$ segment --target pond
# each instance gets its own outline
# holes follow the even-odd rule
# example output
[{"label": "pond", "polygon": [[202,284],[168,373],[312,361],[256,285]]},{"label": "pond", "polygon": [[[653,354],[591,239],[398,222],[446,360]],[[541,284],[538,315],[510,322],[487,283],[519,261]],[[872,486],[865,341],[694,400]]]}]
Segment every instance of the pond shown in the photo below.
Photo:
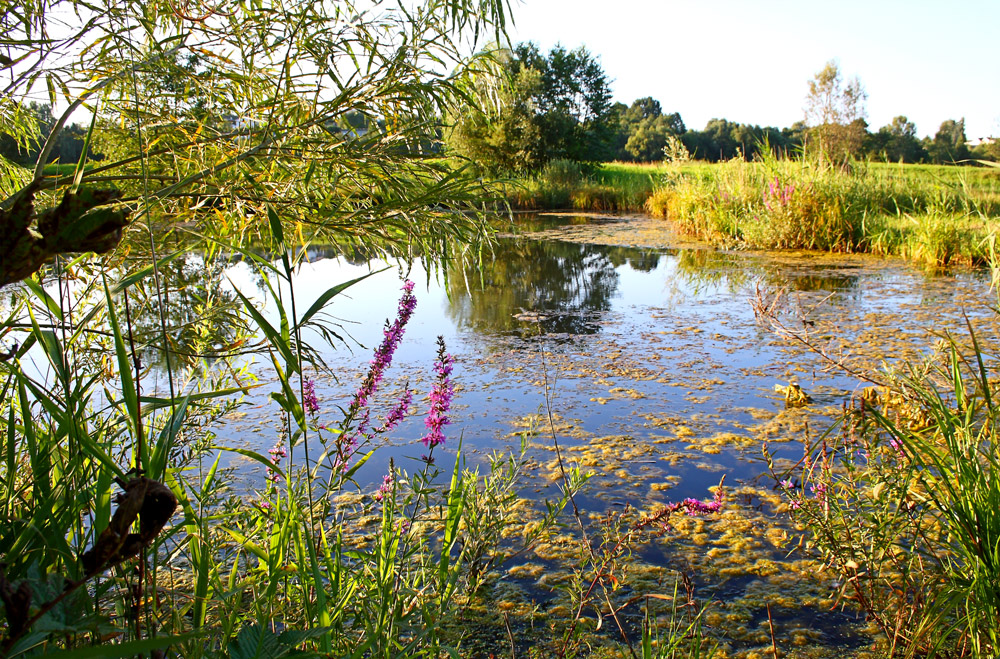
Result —
[{"label": "pond", "polygon": [[[316,251],[295,279],[300,310],[333,284],[376,272],[335,299],[329,309],[345,342],[321,354],[333,373],[314,373],[321,420],[336,424],[365,370],[385,322],[394,316],[403,278],[415,280],[418,303],[376,409],[387,409],[406,383],[417,391],[413,414],[356,477],[365,488],[381,482],[390,458],[407,471],[418,468],[437,335],[457,358],[453,379],[458,386],[442,462],[448,462],[460,440],[469,466],[481,465],[492,451],[516,451],[526,436],[530,464],[521,494],[534,502],[556,496],[560,476],[553,445],[557,439],[568,464],[593,474],[577,502],[585,519],[598,528],[604,515],[629,505],[643,511],[689,497],[705,500],[725,477],[725,507],[719,515],[675,520],[666,536],[639,542],[630,568],[633,592],[670,592],[679,573],[706,609],[705,624],[734,653],[769,647],[771,625],[781,648],[862,648],[872,643],[861,621],[833,601],[836,585],[823,576],[799,541],[762,456],[764,444],[782,467],[800,460],[805,446],[832,425],[843,405],[867,383],[832,362],[860,371],[916,359],[932,350],[937,338],[929,330],[963,332],[964,316],[988,318],[989,278],[978,272],[927,273],[902,262],[847,255],[729,252],[689,244],[647,217],[547,216],[521,218],[519,235],[505,235],[480,268],[412,265],[411,269]],[[553,590],[567,581],[574,540],[562,536],[505,566],[496,596],[516,613],[558,608]],[[266,452],[280,427],[265,394],[254,394],[218,433],[224,443]],[[785,290],[780,315],[791,328],[805,332],[826,357],[780,337],[757,321],[752,301]],[[237,288],[262,300],[258,281],[242,263],[226,272]],[[789,407],[775,387],[797,382],[813,401],[805,407]],[[260,484],[264,472],[253,463],[233,461],[231,465],[248,489]]]}]

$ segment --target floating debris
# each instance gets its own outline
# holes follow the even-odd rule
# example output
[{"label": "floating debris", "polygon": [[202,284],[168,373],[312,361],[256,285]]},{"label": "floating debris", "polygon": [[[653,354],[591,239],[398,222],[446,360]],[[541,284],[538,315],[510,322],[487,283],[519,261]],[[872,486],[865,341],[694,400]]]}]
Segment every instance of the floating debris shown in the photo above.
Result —
[{"label": "floating debris", "polygon": [[774,391],[784,396],[786,405],[790,407],[803,407],[813,402],[813,400],[801,387],[798,383],[792,382],[786,387],[776,383],[774,387]]}]

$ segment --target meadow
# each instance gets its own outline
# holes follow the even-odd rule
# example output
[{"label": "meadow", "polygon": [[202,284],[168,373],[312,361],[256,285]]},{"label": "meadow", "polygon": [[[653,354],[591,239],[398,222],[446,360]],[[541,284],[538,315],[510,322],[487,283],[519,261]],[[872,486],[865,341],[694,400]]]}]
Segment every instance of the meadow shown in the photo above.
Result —
[{"label": "meadow", "polygon": [[782,160],[766,158],[750,162],[647,164],[610,163],[589,169],[563,161],[554,161],[536,176],[515,181],[506,188],[506,196],[514,209],[571,209],[583,211],[645,212],[669,220],[684,233],[700,240],[728,247],[759,249],[814,249],[839,252],[861,252],[904,257],[933,267],[953,264],[982,265],[988,260],[1000,211],[1000,170],[989,167],[964,167],[941,165],[913,165],[855,162],[847,169],[829,167],[805,160]]}]

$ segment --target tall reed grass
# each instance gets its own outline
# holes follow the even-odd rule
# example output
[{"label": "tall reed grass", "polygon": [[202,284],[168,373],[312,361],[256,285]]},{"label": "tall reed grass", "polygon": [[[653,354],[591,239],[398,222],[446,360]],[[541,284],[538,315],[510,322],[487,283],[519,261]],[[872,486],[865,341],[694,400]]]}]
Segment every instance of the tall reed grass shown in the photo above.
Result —
[{"label": "tall reed grass", "polygon": [[668,178],[649,198],[645,207],[654,215],[667,218],[693,236],[716,243],[767,249],[793,248],[900,255],[934,265],[946,265],[955,261],[982,265],[987,258],[986,237],[997,228],[1000,206],[996,183],[990,176],[975,185],[960,177],[955,181],[937,178],[935,173],[854,163],[848,168],[836,168],[806,159],[784,161],[767,155],[752,163],[737,159],[697,173]]},{"label": "tall reed grass", "polygon": [[819,553],[838,586],[841,602],[861,609],[882,634],[883,651],[890,656],[994,657],[1000,649],[1000,467],[997,355],[1000,338],[994,326],[975,329],[970,322],[966,337],[944,336],[939,350],[920,363],[877,376],[884,384],[866,390],[846,409],[840,425],[810,444],[797,467],[774,476],[794,518],[805,528],[809,547]]}]

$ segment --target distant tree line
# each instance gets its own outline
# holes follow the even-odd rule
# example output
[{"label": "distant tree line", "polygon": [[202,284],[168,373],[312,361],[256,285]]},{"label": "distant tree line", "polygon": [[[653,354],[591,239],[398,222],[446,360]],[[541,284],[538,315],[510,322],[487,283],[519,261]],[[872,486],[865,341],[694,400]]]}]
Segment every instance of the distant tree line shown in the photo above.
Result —
[{"label": "distant tree line", "polygon": [[[50,105],[31,102],[27,106],[37,125],[36,137],[27,144],[20,144],[10,135],[0,132],[0,156],[11,162],[24,166],[33,166],[36,162],[43,145],[44,136],[48,135],[55,122]],[[57,140],[49,157],[51,162],[68,163],[77,163],[80,159],[85,142],[86,129],[76,124],[72,124],[64,127],[57,136]]]},{"label": "distant tree line", "polygon": [[720,118],[711,119],[702,130],[688,129],[679,113],[665,111],[659,101],[651,97],[638,98],[630,105],[611,103],[610,82],[596,59],[583,47],[570,51],[558,45],[545,55],[532,43],[523,43],[501,54],[496,74],[508,81],[490,113],[471,113],[449,119],[448,147],[494,173],[518,173],[537,170],[550,160],[565,159],[588,162],[615,160],[650,162],[664,160],[664,149],[671,138],[679,138],[692,158],[711,162],[739,157],[752,159],[765,144],[780,157],[816,150],[833,160],[856,158],[909,163],[948,163],[1000,158],[1000,143],[968,147],[963,119],[944,121],[933,137],[918,138],[914,124],[902,115],[872,133],[863,110],[867,95],[858,78],[843,81],[836,61],[831,61],[810,81],[805,119],[785,128],[743,124]]},{"label": "distant tree line", "polygon": [[[818,150],[837,160],[850,157],[891,162],[920,163],[973,162],[977,159],[1000,160],[1000,142],[968,146],[963,119],[943,121],[934,137],[917,138],[915,125],[903,114],[872,133],[864,117],[865,90],[856,78],[843,82],[836,61],[828,62],[809,84],[806,119],[784,128],[744,124],[714,117],[700,130],[688,128],[679,113],[665,111],[659,100],[646,96],[629,105],[611,102],[610,82],[599,63],[583,46],[572,51],[558,45],[545,55],[533,43],[522,43],[497,55],[469,89],[493,109],[485,112],[468,109],[465,114],[442,118],[449,153],[465,156],[491,174],[516,174],[540,170],[549,160],[560,159],[593,163],[609,161],[655,162],[663,160],[665,147],[671,139],[679,139],[691,158],[712,162],[737,158],[753,159],[765,145],[780,157]],[[34,165],[54,120],[50,106],[31,102],[27,107],[35,117],[38,138],[26,145],[0,132],[0,158],[26,166]],[[78,125],[67,125],[59,134],[49,162],[74,163],[80,160],[87,130]],[[384,129],[384,122],[354,113],[329,129],[358,134]],[[412,144],[408,148],[436,155],[436,148]]]}]

